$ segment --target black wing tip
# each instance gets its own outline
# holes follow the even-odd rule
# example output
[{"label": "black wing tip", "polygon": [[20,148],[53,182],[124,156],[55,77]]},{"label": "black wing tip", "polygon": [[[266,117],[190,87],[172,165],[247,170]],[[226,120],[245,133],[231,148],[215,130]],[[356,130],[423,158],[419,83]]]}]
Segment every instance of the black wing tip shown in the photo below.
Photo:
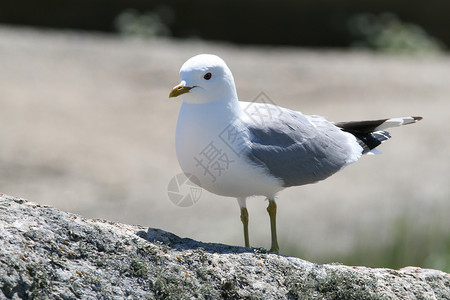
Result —
[{"label": "black wing tip", "polygon": [[391,135],[386,131],[376,131],[372,132],[366,133],[351,132],[349,132],[355,136],[358,143],[363,149],[362,154],[365,154],[369,152],[387,140],[391,138]]},{"label": "black wing tip", "polygon": [[423,118],[424,117],[416,116],[412,116],[412,117],[416,122],[422,120]]}]

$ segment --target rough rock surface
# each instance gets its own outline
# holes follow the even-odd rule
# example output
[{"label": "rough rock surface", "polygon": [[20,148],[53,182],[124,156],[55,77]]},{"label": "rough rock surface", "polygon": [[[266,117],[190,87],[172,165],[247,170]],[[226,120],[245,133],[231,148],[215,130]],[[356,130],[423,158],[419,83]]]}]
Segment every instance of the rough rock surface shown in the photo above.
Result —
[{"label": "rough rock surface", "polygon": [[267,253],[261,249],[235,247],[219,244],[210,244],[179,237],[163,230],[113,223],[103,220],[93,220],[10,196],[0,195],[0,297],[10,298],[103,299],[123,298],[138,299],[304,299],[450,299],[450,275],[440,271],[410,267],[399,270],[352,267],[337,264],[325,265],[314,264],[300,259]]}]

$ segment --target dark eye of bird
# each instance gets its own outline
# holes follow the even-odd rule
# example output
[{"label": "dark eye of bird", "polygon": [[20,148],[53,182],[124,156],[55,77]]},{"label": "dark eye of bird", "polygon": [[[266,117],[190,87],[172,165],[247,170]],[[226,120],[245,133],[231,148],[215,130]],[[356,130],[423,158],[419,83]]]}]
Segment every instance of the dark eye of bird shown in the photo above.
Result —
[{"label": "dark eye of bird", "polygon": [[208,73],[207,73],[202,77],[206,80],[207,80],[211,79],[212,75],[209,71]]}]

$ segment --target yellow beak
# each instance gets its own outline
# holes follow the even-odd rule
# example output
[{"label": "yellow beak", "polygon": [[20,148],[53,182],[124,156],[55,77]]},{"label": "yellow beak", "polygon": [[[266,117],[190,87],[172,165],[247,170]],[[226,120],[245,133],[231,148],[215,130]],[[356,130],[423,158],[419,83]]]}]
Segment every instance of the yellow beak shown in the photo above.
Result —
[{"label": "yellow beak", "polygon": [[171,91],[169,95],[169,98],[176,97],[183,94],[187,93],[194,87],[185,86],[185,81],[182,81],[179,85],[175,86]]}]

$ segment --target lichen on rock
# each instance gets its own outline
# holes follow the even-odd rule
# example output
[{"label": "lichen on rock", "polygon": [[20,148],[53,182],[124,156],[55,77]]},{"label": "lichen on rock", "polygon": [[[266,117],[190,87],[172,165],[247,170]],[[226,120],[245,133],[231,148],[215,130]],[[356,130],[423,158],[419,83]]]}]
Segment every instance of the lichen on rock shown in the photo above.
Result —
[{"label": "lichen on rock", "polygon": [[135,299],[395,299],[450,299],[450,275],[440,271],[410,267],[399,270],[352,267],[337,264],[325,265],[314,264],[297,258],[268,253],[261,249],[237,247],[220,244],[204,243],[180,237],[162,230],[89,219],[17,198],[0,195],[0,297],[15,299],[23,298],[104,299],[130,298]]}]

